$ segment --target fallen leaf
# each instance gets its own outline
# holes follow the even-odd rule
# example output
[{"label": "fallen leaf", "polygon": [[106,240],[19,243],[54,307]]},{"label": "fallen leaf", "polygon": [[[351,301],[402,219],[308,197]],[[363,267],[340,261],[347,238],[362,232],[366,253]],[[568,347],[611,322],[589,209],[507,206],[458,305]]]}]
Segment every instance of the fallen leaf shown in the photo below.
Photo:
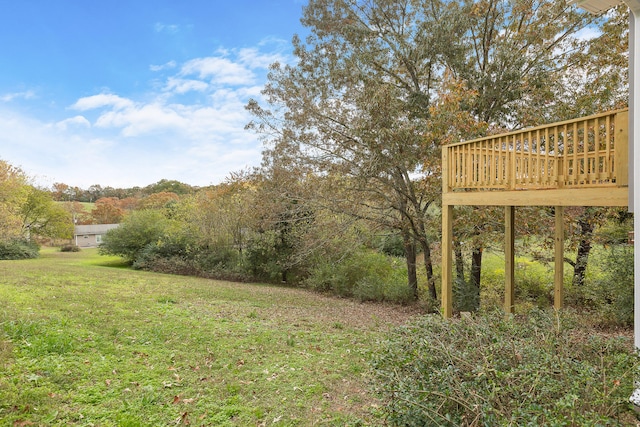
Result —
[{"label": "fallen leaf", "polygon": [[176,395],[175,397],[174,395],[173,402],[171,403],[175,404],[179,403],[181,400],[181,398],[180,397]]},{"label": "fallen leaf", "polygon": [[105,384],[108,386],[110,386],[112,381],[110,379],[106,379],[108,380],[105,380]]}]

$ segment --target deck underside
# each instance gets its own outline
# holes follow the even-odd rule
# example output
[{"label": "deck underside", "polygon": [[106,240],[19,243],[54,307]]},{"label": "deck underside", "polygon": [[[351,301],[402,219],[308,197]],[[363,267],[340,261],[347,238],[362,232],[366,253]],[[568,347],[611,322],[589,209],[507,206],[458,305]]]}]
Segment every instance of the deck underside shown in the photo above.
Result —
[{"label": "deck underside", "polygon": [[624,206],[628,206],[628,187],[618,187],[609,186],[601,187],[531,190],[493,191],[489,190],[483,191],[466,191],[443,193],[443,205],[499,206]]}]

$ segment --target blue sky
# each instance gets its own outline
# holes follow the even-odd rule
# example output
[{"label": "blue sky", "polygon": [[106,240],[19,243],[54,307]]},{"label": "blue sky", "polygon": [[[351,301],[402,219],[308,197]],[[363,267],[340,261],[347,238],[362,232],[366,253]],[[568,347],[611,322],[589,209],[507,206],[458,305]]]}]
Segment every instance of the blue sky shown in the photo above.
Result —
[{"label": "blue sky", "polygon": [[0,0],[0,159],[22,168],[39,185],[50,187],[55,181],[86,188],[93,184],[117,187],[145,186],[161,179],[173,179],[199,186],[219,183],[232,172],[261,163],[261,146],[256,136],[243,128],[251,119],[243,107],[251,97],[259,99],[269,64],[275,61],[291,62],[291,37],[306,32],[299,22],[304,0],[114,0],[92,1],[62,0]]}]

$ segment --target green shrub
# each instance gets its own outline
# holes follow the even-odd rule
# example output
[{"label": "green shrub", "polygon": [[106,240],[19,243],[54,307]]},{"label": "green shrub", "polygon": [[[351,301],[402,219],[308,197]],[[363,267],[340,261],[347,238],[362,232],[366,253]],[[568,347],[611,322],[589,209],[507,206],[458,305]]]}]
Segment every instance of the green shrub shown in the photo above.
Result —
[{"label": "green shrub", "polygon": [[150,250],[148,245],[157,243],[160,237],[168,233],[170,226],[169,222],[165,216],[159,211],[155,210],[143,210],[141,211],[135,211],[128,215],[119,227],[108,231],[105,236],[103,242],[100,247],[100,252],[104,254],[115,255],[121,256],[131,263],[137,260],[144,250]]},{"label": "green shrub", "polygon": [[278,237],[276,232],[269,231],[260,234],[254,237],[249,240],[245,252],[245,268],[248,274],[258,280],[262,280],[270,282],[278,282],[283,280],[283,263],[286,262],[278,252],[277,248],[278,244]]},{"label": "green shrub", "polygon": [[0,260],[9,260],[28,259],[37,258],[39,255],[39,247],[34,241],[18,240],[11,240],[7,241],[0,241]]},{"label": "green shrub", "polygon": [[631,245],[616,245],[611,247],[594,263],[603,271],[593,280],[588,280],[582,292],[582,297],[587,303],[589,308],[594,311],[602,321],[607,323],[627,326],[633,324],[634,310],[634,251]]},{"label": "green shrub", "polygon": [[63,245],[60,249],[61,252],[79,252],[80,250],[80,249],[77,245],[73,244],[69,244],[67,245]]},{"label": "green shrub", "polygon": [[354,297],[362,301],[374,301],[407,302],[411,300],[412,296],[407,284],[407,277],[406,268],[398,258],[390,257],[371,250],[364,249],[355,252],[338,261],[325,260],[317,263],[311,269],[309,277],[305,281],[305,286],[320,291],[327,291],[341,296]]},{"label": "green shrub", "polygon": [[[546,308],[553,304],[553,271],[550,266],[526,257],[515,257],[515,292],[516,304],[532,307]],[[504,299],[505,274],[504,256],[493,254],[488,254],[483,261],[481,303],[482,309],[489,309],[501,307]]]},{"label": "green shrub", "polygon": [[383,401],[382,409],[390,425],[408,426],[482,426],[549,425],[566,426],[589,425],[622,425],[634,419],[627,401],[633,390],[634,377],[640,365],[629,338],[596,336],[570,316],[556,317],[554,313],[533,310],[527,318],[507,318],[500,312],[470,318],[447,320],[435,315],[425,317],[411,325],[395,331],[373,357],[372,366],[376,389]]},{"label": "green shrub", "polygon": [[382,237],[380,242],[378,248],[381,252],[387,255],[397,257],[405,257],[405,249],[403,239],[400,234],[394,233]]}]

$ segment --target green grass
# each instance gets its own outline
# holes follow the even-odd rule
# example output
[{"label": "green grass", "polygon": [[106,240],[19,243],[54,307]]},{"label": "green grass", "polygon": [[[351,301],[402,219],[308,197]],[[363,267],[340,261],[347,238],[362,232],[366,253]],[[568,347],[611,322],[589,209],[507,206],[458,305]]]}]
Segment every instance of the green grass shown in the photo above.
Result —
[{"label": "green grass", "polygon": [[410,318],[409,310],[327,297],[296,289],[250,284],[241,284],[128,270],[118,258],[98,256],[94,249],[69,254],[46,249],[39,260],[0,261],[0,425],[154,426],[176,424],[229,426],[282,425],[377,425],[383,421],[375,417],[379,403],[372,398],[367,387],[367,358],[383,331]]}]

